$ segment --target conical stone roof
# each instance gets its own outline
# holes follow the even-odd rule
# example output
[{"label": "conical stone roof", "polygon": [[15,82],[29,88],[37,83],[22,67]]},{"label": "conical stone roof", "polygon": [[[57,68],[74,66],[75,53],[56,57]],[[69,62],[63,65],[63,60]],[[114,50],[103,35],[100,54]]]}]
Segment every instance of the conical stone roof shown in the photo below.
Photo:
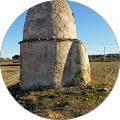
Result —
[{"label": "conical stone roof", "polygon": [[23,40],[29,39],[40,38],[60,38],[65,39],[63,38],[73,39],[77,39],[77,33],[76,26],[73,13],[72,12],[69,6],[65,0],[56,0],[54,1],[50,1],[39,4],[29,9],[27,15],[24,27]]}]

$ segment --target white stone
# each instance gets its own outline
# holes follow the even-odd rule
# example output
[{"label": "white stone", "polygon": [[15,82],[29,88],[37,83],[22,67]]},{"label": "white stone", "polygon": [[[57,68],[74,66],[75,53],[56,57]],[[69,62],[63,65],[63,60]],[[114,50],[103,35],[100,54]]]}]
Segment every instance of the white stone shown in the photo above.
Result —
[{"label": "white stone", "polygon": [[103,90],[108,92],[109,91],[108,88],[103,88]]},{"label": "white stone", "polygon": [[[67,38],[76,39],[77,37],[77,32],[74,18],[70,9],[66,1],[64,0],[57,0],[57,2],[55,1],[51,1],[39,4],[29,9],[27,15],[24,27],[24,33],[23,38],[24,40],[29,39],[40,38],[38,37],[45,38],[51,38],[51,36],[55,36],[57,38]],[[64,7],[65,6],[67,7]]]},{"label": "white stone", "polygon": [[20,46],[21,52],[21,60],[20,79],[20,83],[21,88],[26,89],[32,89],[37,88],[40,86],[45,86],[58,87],[62,86],[79,85],[86,84],[90,82],[91,81],[90,76],[90,69],[88,57],[87,52],[82,41],[58,41],[50,40],[52,41],[43,40],[43,41],[23,42],[21,44],[21,48]]},{"label": "white stone", "polygon": [[20,103],[25,104],[25,101],[23,101]]},{"label": "white stone", "polygon": [[[61,87],[61,86],[82,85],[87,84],[91,81],[90,76],[90,69],[88,55],[84,45],[81,41],[77,40],[70,41],[72,40],[66,40],[66,38],[75,39],[77,38],[76,26],[75,23],[74,18],[70,9],[68,5],[65,0],[58,0],[54,1],[51,1],[40,4],[29,9],[24,26],[23,42],[20,43],[20,87],[23,89],[36,89],[40,86]],[[24,41],[27,39],[33,39],[33,41]],[[34,40],[34,38],[36,38],[39,40]]]}]

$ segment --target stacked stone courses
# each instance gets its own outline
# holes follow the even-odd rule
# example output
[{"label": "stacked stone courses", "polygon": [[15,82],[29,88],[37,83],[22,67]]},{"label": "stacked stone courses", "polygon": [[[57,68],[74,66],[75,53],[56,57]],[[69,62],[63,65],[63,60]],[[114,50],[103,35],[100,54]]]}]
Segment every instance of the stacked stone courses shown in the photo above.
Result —
[{"label": "stacked stone courses", "polygon": [[23,42],[27,42],[40,41],[47,40],[47,41],[51,40],[58,41],[78,41],[79,43],[79,40],[75,39],[66,39],[60,38],[62,39],[58,38],[51,38],[53,39],[45,38],[37,38],[39,39],[36,38],[34,39],[30,39],[24,40],[19,42],[19,44]]},{"label": "stacked stone courses", "polygon": [[78,85],[82,85],[90,83],[91,79],[90,78],[90,69],[88,55],[84,45],[82,41],[81,40],[77,40],[77,32],[75,23],[74,16],[69,7],[69,6],[65,0],[58,0],[54,1],[50,1],[43,3],[37,5],[29,9],[27,15],[24,27],[23,41],[19,41],[20,47],[20,85],[22,89],[36,89],[40,87],[41,86],[58,87],[65,86]]}]

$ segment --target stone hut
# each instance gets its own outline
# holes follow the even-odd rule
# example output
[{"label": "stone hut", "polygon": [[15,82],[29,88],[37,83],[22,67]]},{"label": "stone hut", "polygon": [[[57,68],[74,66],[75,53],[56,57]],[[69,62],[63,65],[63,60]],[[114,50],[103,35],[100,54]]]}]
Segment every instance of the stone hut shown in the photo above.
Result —
[{"label": "stone hut", "polygon": [[50,1],[39,4],[29,9],[27,15],[24,27],[23,37],[23,41],[19,42],[20,46],[20,87],[23,89],[36,89],[40,86],[44,86],[59,87],[63,86],[80,85],[89,83],[91,81],[90,76],[90,69],[88,55],[84,45],[82,41],[78,40],[77,39],[77,33],[76,26],[73,13],[71,11],[69,6],[65,0],[56,0],[54,1]]}]

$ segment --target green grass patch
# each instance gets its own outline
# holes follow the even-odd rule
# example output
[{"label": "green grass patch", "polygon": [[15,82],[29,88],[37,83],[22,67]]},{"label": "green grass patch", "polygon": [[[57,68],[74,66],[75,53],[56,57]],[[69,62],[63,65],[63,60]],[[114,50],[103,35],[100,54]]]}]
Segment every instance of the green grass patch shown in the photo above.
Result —
[{"label": "green grass patch", "polygon": [[24,108],[30,111],[34,111],[38,105],[38,102],[36,102],[30,99],[29,99],[25,102],[24,107]]},{"label": "green grass patch", "polygon": [[52,88],[48,87],[44,87],[40,86],[38,89],[38,91],[43,91],[44,92]]}]

